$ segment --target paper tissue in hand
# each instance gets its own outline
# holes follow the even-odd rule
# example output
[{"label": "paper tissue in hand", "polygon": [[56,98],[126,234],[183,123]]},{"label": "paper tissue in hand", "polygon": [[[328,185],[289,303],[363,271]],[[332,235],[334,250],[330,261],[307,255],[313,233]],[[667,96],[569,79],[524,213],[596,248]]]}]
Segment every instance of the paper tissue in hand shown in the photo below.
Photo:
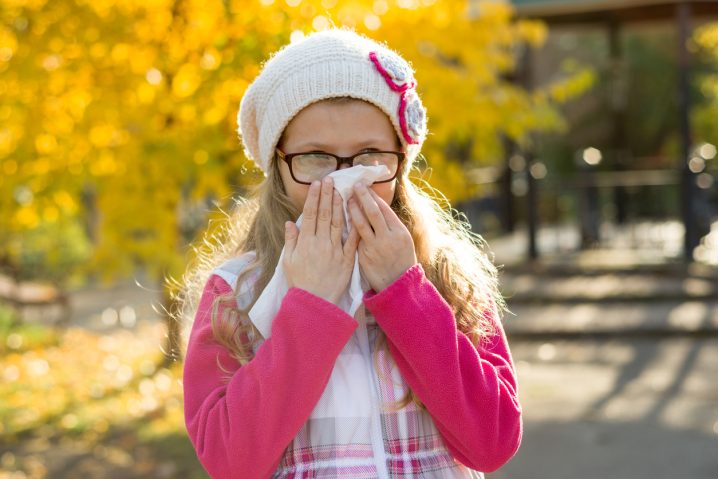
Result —
[{"label": "paper tissue in hand", "polygon": [[[249,312],[249,318],[265,340],[271,336],[271,324],[279,309],[283,298],[289,289],[283,268],[283,260],[285,252],[283,249],[273,276]],[[346,221],[343,238],[347,237],[350,225],[347,203],[352,194],[353,185],[361,181],[370,184],[387,173],[386,166],[368,166],[358,165],[354,167],[338,170],[328,175],[334,179],[334,187],[341,196]],[[348,287],[340,299],[338,306],[352,316],[361,304],[363,293],[357,253],[355,257],[353,270]],[[302,216],[296,222],[297,226],[301,226]]]}]

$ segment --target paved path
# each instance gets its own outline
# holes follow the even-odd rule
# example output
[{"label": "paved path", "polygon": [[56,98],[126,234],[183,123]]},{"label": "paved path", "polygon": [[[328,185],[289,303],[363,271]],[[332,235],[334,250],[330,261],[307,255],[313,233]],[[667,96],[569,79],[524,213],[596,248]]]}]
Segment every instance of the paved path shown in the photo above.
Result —
[{"label": "paved path", "polygon": [[718,361],[718,338],[624,339],[618,337],[604,340],[512,340],[512,349],[519,373],[521,402],[524,409],[525,433],[520,451],[509,464],[488,478],[495,479],[549,477],[553,479],[645,479],[668,478],[715,479],[718,475],[718,388],[715,380]]},{"label": "paved path", "polygon": [[718,477],[718,301],[716,273],[711,268],[679,265],[665,261],[648,263],[626,251],[618,252],[619,262],[605,252],[591,252],[566,263],[557,258],[539,265],[510,265],[502,275],[502,285],[515,316],[507,316],[505,323],[519,375],[521,403],[524,409],[525,433],[521,450],[504,469],[488,476],[492,479],[549,477],[553,479],[644,479],[669,478],[714,479]]}]

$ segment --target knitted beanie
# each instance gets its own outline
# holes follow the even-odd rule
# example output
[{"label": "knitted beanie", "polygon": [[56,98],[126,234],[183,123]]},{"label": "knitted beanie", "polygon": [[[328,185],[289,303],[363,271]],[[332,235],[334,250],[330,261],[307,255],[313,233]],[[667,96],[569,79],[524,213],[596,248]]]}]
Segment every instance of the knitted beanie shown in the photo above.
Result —
[{"label": "knitted beanie", "polygon": [[243,95],[238,116],[239,131],[247,157],[251,158],[266,174],[269,170],[276,146],[288,122],[305,107],[320,100],[337,97],[350,97],[367,101],[381,109],[390,119],[409,159],[413,160],[419,152],[426,135],[426,112],[417,93],[413,71],[408,62],[389,48],[366,37],[346,29],[331,29],[310,35],[277,51],[264,65],[262,70]]}]

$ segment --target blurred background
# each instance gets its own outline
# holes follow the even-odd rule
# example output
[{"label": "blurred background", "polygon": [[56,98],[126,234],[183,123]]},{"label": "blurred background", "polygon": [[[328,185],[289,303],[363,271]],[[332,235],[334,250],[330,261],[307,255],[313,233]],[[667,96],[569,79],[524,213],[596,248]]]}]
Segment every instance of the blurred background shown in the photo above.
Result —
[{"label": "blurred background", "polygon": [[431,130],[417,176],[442,191],[482,235],[501,270],[503,290],[512,313],[504,318],[518,370],[525,422],[524,444],[514,460],[489,478],[525,477],[584,478],[718,477],[718,407],[718,186],[716,182],[718,117],[718,1],[622,0],[350,0],[1,0],[0,5],[0,478],[206,478],[183,429],[181,382],[184,325],[170,319],[182,273],[206,239],[219,229],[236,200],[261,180],[261,173],[243,156],[235,119],[242,94],[272,51],[313,31],[347,25],[387,43],[413,62]]}]

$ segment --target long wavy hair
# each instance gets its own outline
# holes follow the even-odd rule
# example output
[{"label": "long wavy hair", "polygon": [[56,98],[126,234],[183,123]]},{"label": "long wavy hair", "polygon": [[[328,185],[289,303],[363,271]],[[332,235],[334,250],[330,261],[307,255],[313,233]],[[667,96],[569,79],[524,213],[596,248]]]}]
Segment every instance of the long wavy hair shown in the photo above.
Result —
[{"label": "long wavy hair", "polygon": [[[239,286],[250,275],[255,278],[248,307],[240,309],[234,293],[218,296],[214,300],[211,312],[211,321],[215,340],[226,348],[241,366],[252,360],[258,341],[263,339],[248,318],[248,312],[273,275],[284,245],[284,225],[287,220],[296,221],[300,213],[286,195],[279,171],[278,163],[275,158],[265,179],[245,198],[236,199],[232,212],[228,214],[216,232],[202,239],[195,258],[188,266],[176,295],[178,302],[176,318],[192,321],[203,290],[213,270],[227,260],[249,252],[255,252],[253,259],[241,273],[234,288],[239,292]],[[496,332],[495,321],[499,321],[507,307],[498,288],[497,269],[489,258],[485,241],[472,231],[465,217],[450,207],[448,201],[421,178],[421,172],[413,166],[413,158],[408,158],[401,166],[391,207],[411,233],[419,262],[430,280],[453,310],[458,330],[466,334],[476,346]],[[410,389],[394,407],[401,408],[412,402],[424,407]],[[380,335],[374,351],[387,348],[385,335]],[[333,101],[361,101],[340,98]],[[217,366],[231,375],[219,362]]]}]

